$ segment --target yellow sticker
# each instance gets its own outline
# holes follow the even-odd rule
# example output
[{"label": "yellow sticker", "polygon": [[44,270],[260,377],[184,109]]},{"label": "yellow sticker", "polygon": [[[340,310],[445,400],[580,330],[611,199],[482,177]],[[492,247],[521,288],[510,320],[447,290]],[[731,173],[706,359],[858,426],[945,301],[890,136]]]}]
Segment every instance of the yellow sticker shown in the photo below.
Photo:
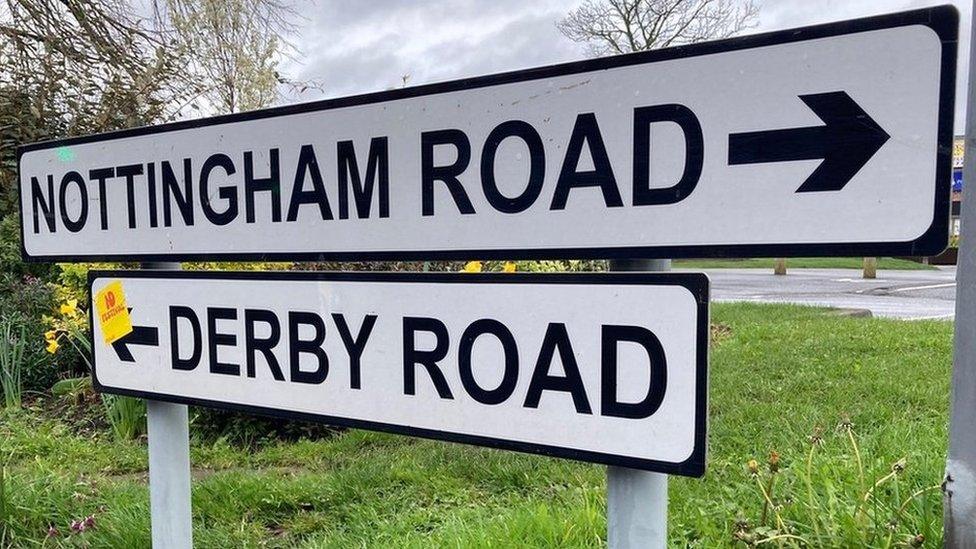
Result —
[{"label": "yellow sticker", "polygon": [[95,307],[98,314],[103,335],[106,344],[110,344],[131,333],[133,329],[121,281],[117,280],[105,285],[95,296]]}]

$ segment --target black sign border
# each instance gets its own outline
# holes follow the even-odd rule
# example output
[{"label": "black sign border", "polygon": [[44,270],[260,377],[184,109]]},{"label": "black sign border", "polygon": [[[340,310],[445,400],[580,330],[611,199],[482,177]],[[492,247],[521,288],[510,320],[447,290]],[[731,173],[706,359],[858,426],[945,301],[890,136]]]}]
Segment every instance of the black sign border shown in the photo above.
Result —
[{"label": "black sign border", "polygon": [[942,41],[935,200],[932,224],[922,235],[910,241],[892,242],[708,245],[576,248],[429,250],[349,252],[288,252],[246,253],[224,252],[196,253],[67,255],[29,256],[23,242],[25,235],[23,200],[18,200],[22,231],[21,253],[24,260],[31,262],[199,261],[229,260],[244,261],[389,261],[491,259],[571,259],[749,257],[860,256],[927,256],[939,254],[948,246],[951,168],[959,15],[955,7],[945,5],[935,7],[651,51],[521,70],[452,81],[226,115],[25,145],[18,148],[18,174],[22,155],[31,151],[224,124],[319,111],[568,75],[579,73],[834,37],[877,30],[916,25],[930,27]]},{"label": "black sign border", "polygon": [[95,350],[92,287],[97,279],[169,279],[279,281],[338,281],[394,283],[493,284],[602,285],[679,286],[691,292],[697,303],[695,430],[693,451],[687,460],[677,463],[620,456],[604,453],[399,425],[208,400],[169,394],[110,387],[99,382],[94,352],[91,360],[93,387],[100,392],[168,402],[221,409],[292,420],[306,421],[514,451],[691,477],[702,477],[705,472],[707,444],[709,329],[709,278],[701,273],[434,273],[398,272],[262,271],[176,271],[154,270],[91,270],[88,276],[89,333],[91,348]]}]

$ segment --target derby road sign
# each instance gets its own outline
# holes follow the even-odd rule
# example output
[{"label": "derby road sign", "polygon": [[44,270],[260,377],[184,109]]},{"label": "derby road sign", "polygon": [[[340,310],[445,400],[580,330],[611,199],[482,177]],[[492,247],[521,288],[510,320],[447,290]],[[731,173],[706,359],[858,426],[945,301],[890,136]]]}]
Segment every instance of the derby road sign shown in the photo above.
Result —
[{"label": "derby road sign", "polygon": [[[95,386],[104,392],[268,414],[694,476],[704,474],[708,335],[707,278],[702,274],[442,275],[391,273],[234,273],[120,271],[91,273],[91,296],[126,301],[133,329],[122,337],[105,337],[100,313],[92,316]],[[92,311],[109,308],[93,302]]]}]

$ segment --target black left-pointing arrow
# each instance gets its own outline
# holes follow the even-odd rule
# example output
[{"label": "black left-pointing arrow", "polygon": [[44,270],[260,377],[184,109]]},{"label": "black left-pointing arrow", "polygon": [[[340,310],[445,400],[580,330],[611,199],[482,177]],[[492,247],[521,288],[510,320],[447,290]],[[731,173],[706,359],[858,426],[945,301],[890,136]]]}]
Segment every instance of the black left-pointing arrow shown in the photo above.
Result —
[{"label": "black left-pointing arrow", "polygon": [[133,345],[158,346],[159,342],[158,329],[154,327],[142,326],[134,326],[133,331],[112,343],[112,346],[120,360],[124,362],[136,362],[128,346]]},{"label": "black left-pointing arrow", "polygon": [[845,91],[798,96],[825,124],[820,126],[730,134],[729,139],[729,164],[733,165],[808,160],[823,160],[818,167],[795,192],[809,192],[836,191],[843,189],[847,184],[881,148],[891,138]]}]

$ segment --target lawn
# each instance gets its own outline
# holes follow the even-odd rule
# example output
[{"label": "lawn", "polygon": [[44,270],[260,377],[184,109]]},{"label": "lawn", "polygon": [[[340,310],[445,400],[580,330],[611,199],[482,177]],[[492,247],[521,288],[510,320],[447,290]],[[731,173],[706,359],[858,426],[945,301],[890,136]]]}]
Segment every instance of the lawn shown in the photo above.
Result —
[{"label": "lawn", "polygon": [[[941,547],[941,483],[946,442],[952,324],[934,321],[909,322],[828,316],[818,309],[776,305],[720,304],[713,306],[709,467],[705,479],[673,478],[670,487],[671,547],[726,547],[742,539],[780,538],[759,547],[815,545],[889,547],[924,536],[924,546]],[[605,542],[605,468],[581,463],[361,431],[349,431],[325,440],[265,443],[249,449],[222,442],[193,442],[195,543],[200,547],[599,547]],[[111,441],[108,435],[27,410],[0,415],[0,457],[7,465],[0,497],[0,546],[148,547],[149,529],[145,443]],[[762,528],[763,490],[769,486],[771,462],[778,468],[770,493],[771,505]],[[70,522],[94,514],[94,526],[81,533],[68,535]],[[45,542],[49,526],[57,526],[58,534]],[[746,462],[757,459],[753,475]]]},{"label": "lawn", "polygon": [[[675,260],[673,264],[675,268],[690,269],[747,268],[758,268],[773,269],[774,259],[770,258],[752,258],[750,259],[697,259]],[[863,258],[847,257],[827,257],[823,258],[787,258],[787,268],[830,268],[863,269]],[[884,257],[878,260],[878,270],[935,270],[934,266],[903,259]]]}]

